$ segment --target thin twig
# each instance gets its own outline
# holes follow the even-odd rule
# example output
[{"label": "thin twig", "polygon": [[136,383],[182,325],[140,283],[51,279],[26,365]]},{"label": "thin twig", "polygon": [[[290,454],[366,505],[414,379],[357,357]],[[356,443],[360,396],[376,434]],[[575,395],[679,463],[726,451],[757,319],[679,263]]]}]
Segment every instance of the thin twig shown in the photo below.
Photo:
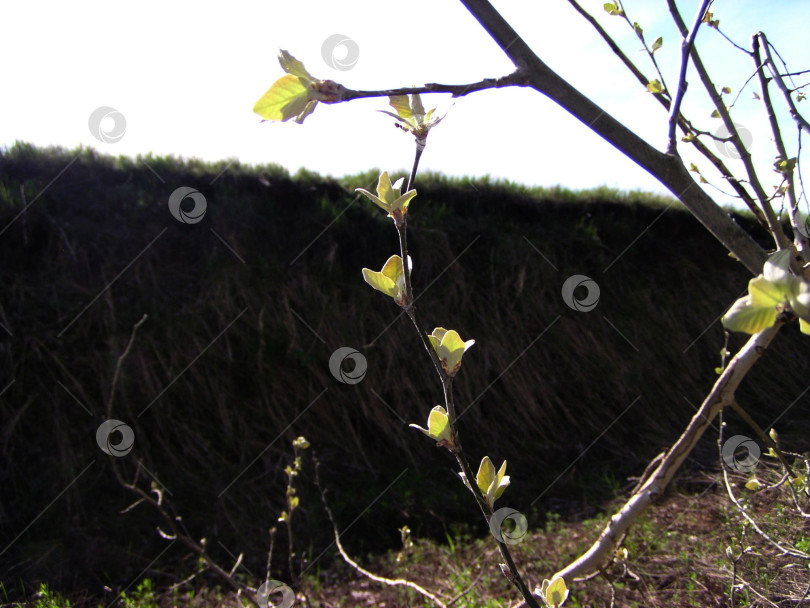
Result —
[{"label": "thin twig", "polygon": [[681,61],[676,93],[673,100],[670,110],[667,154],[677,154],[676,126],[680,112],[680,108],[686,91],[687,85],[686,76],[690,53],[694,45],[697,33],[702,22],[711,0],[703,0],[695,16],[692,26],[688,34],[684,39],[681,46]]},{"label": "thin twig", "polygon": [[447,605],[439,597],[415,583],[406,579],[391,579],[379,576],[365,569],[352,559],[346,552],[340,540],[340,534],[325,495],[326,491],[322,486],[319,479],[319,462],[313,454],[313,458],[315,465],[315,485],[318,487],[324,508],[332,525],[335,542],[339,552],[344,561],[362,575],[376,582],[389,586],[405,586],[414,590],[432,601],[441,608],[447,608]]}]

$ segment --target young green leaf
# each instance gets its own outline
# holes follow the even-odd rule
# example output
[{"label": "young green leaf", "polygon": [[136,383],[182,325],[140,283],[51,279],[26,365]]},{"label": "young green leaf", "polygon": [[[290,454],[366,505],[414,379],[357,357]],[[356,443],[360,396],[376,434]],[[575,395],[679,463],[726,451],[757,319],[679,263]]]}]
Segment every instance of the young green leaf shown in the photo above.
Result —
[{"label": "young green leaf", "polygon": [[[407,300],[407,296],[405,286],[405,280],[402,259],[399,255],[393,255],[388,259],[379,273],[363,267],[362,272],[365,281],[375,289],[393,298],[398,305],[403,306]],[[409,255],[408,263],[409,273],[413,266]]]},{"label": "young green leaf", "polygon": [[277,80],[254,105],[253,111],[266,120],[286,121],[294,117],[299,124],[303,122],[304,118],[314,110],[316,101],[310,99],[308,90],[297,77],[289,74]]},{"label": "young green leaf", "polygon": [[647,88],[650,93],[656,94],[660,94],[664,92],[664,88],[661,82],[657,78],[647,84]]},{"label": "young green leaf", "polygon": [[745,483],[745,488],[751,491],[758,491],[761,487],[761,483],[757,478],[753,478]]},{"label": "young green leaf", "polygon": [[404,179],[401,178],[392,184],[387,172],[383,172],[379,178],[377,188],[377,195],[372,194],[366,190],[361,188],[356,188],[356,190],[371,200],[388,213],[389,217],[393,218],[395,222],[401,221],[405,217],[410,200],[414,198],[417,194],[416,190],[411,190],[402,195],[400,193]]},{"label": "young green leaf", "polygon": [[621,16],[625,13],[621,9],[619,4],[610,2],[608,3],[604,3],[603,6],[604,10],[609,14],[613,16]]},{"label": "young green leaf", "polygon": [[557,577],[552,580],[545,579],[542,584],[541,591],[541,596],[546,604],[551,608],[557,608],[563,604],[568,597],[569,593],[564,580],[562,577]]},{"label": "young green leaf", "polygon": [[459,370],[464,352],[474,344],[476,340],[462,341],[458,333],[454,330],[449,331],[441,327],[436,327],[428,337],[438,356],[444,370],[449,376],[454,376]]},{"label": "young green leaf", "polygon": [[426,435],[436,441],[438,445],[446,447],[452,450],[455,446],[452,431],[449,422],[449,417],[445,409],[441,406],[437,405],[432,409],[428,419],[428,428],[426,429],[415,424],[410,424],[409,426],[419,430]]},{"label": "young green leaf", "polygon": [[663,38],[659,36],[653,43],[651,49],[651,53],[653,54],[662,47],[663,42]]}]

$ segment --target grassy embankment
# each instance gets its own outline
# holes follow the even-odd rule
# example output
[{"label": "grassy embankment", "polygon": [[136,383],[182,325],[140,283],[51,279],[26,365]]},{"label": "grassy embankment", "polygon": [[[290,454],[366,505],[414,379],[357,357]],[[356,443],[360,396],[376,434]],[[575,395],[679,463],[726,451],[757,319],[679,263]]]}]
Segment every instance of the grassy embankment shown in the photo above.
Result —
[{"label": "grassy embankment", "polygon": [[[121,463],[130,474],[137,459],[157,475],[194,538],[208,537],[210,552],[222,562],[243,551],[249,572],[263,572],[268,531],[283,506],[284,473],[293,437],[306,434],[318,454],[340,527],[363,515],[343,540],[355,556],[397,547],[400,526],[409,525],[427,556],[443,555],[452,541],[485,533],[448,456],[404,423],[423,422],[442,394],[412,328],[390,302],[363,283],[360,268],[376,268],[397,251],[396,236],[384,214],[352,194],[354,186],[373,187],[377,171],[336,181],[305,173],[292,178],[277,167],[249,168],[162,158],[120,159],[18,146],[0,155],[0,212],[3,295],[0,303],[2,380],[2,539],[12,540],[65,488],[65,492],[0,558],[0,575],[9,598],[42,580],[63,591],[123,589],[166,547],[155,531],[157,515],[142,507],[120,514],[133,498],[118,485],[94,435],[105,414],[115,364],[137,320],[148,315],[121,370],[113,415],[133,426],[137,446]],[[608,501],[685,425],[713,381],[724,337],[717,318],[745,287],[749,277],[677,203],[636,193],[536,189],[428,175],[420,178],[411,210],[409,237],[419,309],[428,326],[444,325],[476,341],[455,384],[461,410],[472,404],[462,423],[465,447],[475,462],[485,453],[498,462],[507,457],[513,482],[501,502],[525,512],[533,529],[574,530],[581,545],[588,523],[572,523],[599,517]],[[750,376],[740,397],[765,427],[806,388],[807,365],[797,333],[790,328]],[[320,554],[331,539],[307,466],[300,479],[302,506],[296,513],[298,553]],[[172,218],[165,204],[171,191],[186,184],[204,193],[209,205],[203,222],[184,226]],[[601,286],[600,305],[588,314],[571,310],[560,298],[561,283],[572,274],[587,274]],[[368,360],[368,376],[356,386],[337,383],[328,370],[329,355],[341,345],[357,348]],[[194,570],[176,546],[149,568],[161,585]],[[780,424],[784,442],[805,443],[808,427],[801,399]],[[689,464],[693,471],[717,462],[713,438],[706,438]],[[548,573],[562,558],[544,553],[537,573]],[[286,559],[281,553],[274,560],[283,579]],[[460,554],[477,549],[466,542],[452,550]]]}]

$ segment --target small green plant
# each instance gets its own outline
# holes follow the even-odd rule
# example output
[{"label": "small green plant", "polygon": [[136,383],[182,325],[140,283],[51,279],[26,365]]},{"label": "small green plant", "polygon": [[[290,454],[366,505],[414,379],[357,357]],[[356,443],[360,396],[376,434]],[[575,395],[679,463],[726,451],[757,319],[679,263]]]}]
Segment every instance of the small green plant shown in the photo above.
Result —
[{"label": "small green plant", "polygon": [[46,583],[41,583],[38,591],[35,595],[34,608],[71,608],[71,604],[70,601],[58,593],[51,591]]},{"label": "small green plant", "polygon": [[[701,25],[719,31],[720,21],[710,10],[712,0],[703,0],[689,28],[673,2],[667,3],[681,37],[678,77],[668,83],[657,60],[673,46],[657,35],[649,45],[642,25],[630,19],[622,0],[603,4],[608,19],[619,18],[631,27],[655,73],[647,77],[600,24],[574,0],[570,2],[593,26],[650,95],[668,111],[666,151],[662,152],[647,144],[551,70],[486,0],[461,0],[516,66],[515,73],[466,85],[431,85],[383,91],[354,91],[332,81],[316,79],[286,50],[278,58],[285,73],[257,102],[253,110],[268,120],[303,122],[319,102],[336,103],[358,98],[387,96],[398,127],[414,136],[416,144],[414,163],[403,194],[404,177],[392,183],[387,171],[379,176],[376,194],[356,188],[391,217],[399,239],[399,253],[390,256],[380,271],[362,269],[364,281],[393,300],[409,317],[440,379],[444,403],[430,409],[426,428],[411,424],[451,454],[461,468],[460,478],[472,493],[496,541],[502,559],[501,570],[531,608],[539,608],[538,598],[549,607],[562,606],[569,594],[565,580],[602,570],[613,559],[631,524],[638,523],[645,508],[661,495],[713,419],[729,406],[739,413],[779,458],[792,481],[787,487],[795,494],[794,486],[806,488],[805,479],[795,473],[773,440],[761,430],[735,399],[736,388],[784,324],[798,320],[802,332],[810,335],[810,235],[802,222],[795,190],[798,158],[788,154],[770,101],[769,82],[775,81],[801,134],[810,124],[798,112],[794,103],[804,99],[804,85],[790,89],[785,81],[800,73],[788,73],[772,59],[772,46],[761,31],[754,36],[750,56],[754,60],[763,98],[778,154],[773,166],[780,179],[773,196],[766,194],[739,128],[732,119],[726,97],[733,93],[731,87],[714,85],[694,45]],[[476,90],[517,85],[529,86],[551,98],[658,178],[754,275],[746,296],[736,301],[722,318],[726,330],[752,334],[748,342],[731,360],[725,344],[717,380],[694,418],[675,442],[652,461],[629,498],[588,551],[531,592],[513,561],[503,526],[508,508],[495,510],[495,504],[510,483],[505,460],[498,470],[485,454],[475,476],[463,447],[453,393],[453,381],[473,340],[463,341],[457,331],[438,327],[428,334],[415,306],[416,298],[411,282],[412,264],[407,245],[407,209],[418,193],[414,187],[419,161],[431,129],[442,120],[423,107],[420,93],[449,92],[458,97]],[[771,236],[777,252],[770,255],[729,218],[700,185],[710,183],[701,168],[680,158],[679,141],[707,158]],[[723,121],[722,129],[699,128],[682,113],[690,61],[714,106],[705,116]],[[721,155],[743,160],[744,169],[739,177],[703,143],[708,140],[733,147],[721,149]],[[787,209],[795,239],[789,239],[772,203],[779,198]],[[752,493],[762,490],[761,481],[752,475],[743,486]],[[591,242],[600,243],[597,232],[585,223],[580,227]],[[686,590],[691,605],[696,583],[689,577]],[[572,309],[585,313],[594,307],[584,308],[567,303]],[[733,460],[733,448],[720,455]],[[743,514],[748,508],[734,499]],[[512,534],[518,519],[512,518]]]},{"label": "small green plant", "polygon": [[159,608],[159,604],[151,579],[147,578],[139,583],[134,591],[128,593],[124,591],[121,595],[121,600],[126,608]]}]

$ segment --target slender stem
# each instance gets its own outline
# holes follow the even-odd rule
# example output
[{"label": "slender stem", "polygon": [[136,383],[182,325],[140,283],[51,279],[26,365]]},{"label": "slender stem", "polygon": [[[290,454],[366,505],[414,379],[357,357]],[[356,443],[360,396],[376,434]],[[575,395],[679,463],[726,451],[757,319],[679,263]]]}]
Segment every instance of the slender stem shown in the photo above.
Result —
[{"label": "slender stem", "polygon": [[331,101],[326,101],[323,103],[335,103],[362,98],[397,96],[407,95],[417,93],[450,93],[454,97],[461,97],[474,92],[488,89],[515,86],[528,86],[528,82],[524,74],[518,70],[507,75],[496,78],[488,78],[474,83],[464,84],[450,84],[430,83],[417,87],[404,87],[392,89],[360,91],[359,90],[343,89],[339,97]]},{"label": "slender stem", "polygon": [[[707,147],[698,137],[691,139],[691,144],[706,158],[712,163],[722,176],[732,187],[740,198],[748,207],[763,227],[767,228],[767,221],[762,211],[740,181],[731,173],[722,160]],[[620,48],[594,17],[586,11],[574,0],[568,0],[571,5],[593,26],[610,48],[643,86],[647,85],[650,81]],[[701,133],[688,121],[680,114],[678,120],[678,125],[684,133]],[[654,95],[655,99],[668,111],[671,107],[670,99],[663,95]],[[713,135],[704,132],[704,134],[714,137]]]},{"label": "slender stem", "polygon": [[676,93],[670,109],[668,143],[667,154],[677,154],[676,128],[677,120],[680,114],[680,109],[687,87],[686,74],[689,61],[689,56],[694,44],[698,30],[711,0],[703,0],[696,14],[692,27],[682,43],[681,52],[681,61]]},{"label": "slender stem", "polygon": [[[796,197],[793,172],[785,172],[785,178],[787,182],[787,192],[789,200],[789,213],[794,233],[794,241],[799,251],[807,251],[810,247],[810,242],[802,229],[802,219],[799,215]],[[787,161],[788,157],[777,119],[772,105],[768,88],[768,82],[763,69],[758,69],[757,73],[759,77],[763,100],[776,146],[780,157]],[[768,41],[764,34],[760,32],[753,37],[752,44],[756,65],[764,67],[768,65],[774,80],[779,88],[784,92],[785,86],[778,74],[771,55]],[[803,126],[800,115],[796,111],[789,93],[785,93],[785,97],[792,115],[797,122],[800,130]],[[767,59],[763,65],[760,55],[760,39]]]},{"label": "slender stem", "polygon": [[[452,430],[454,446],[451,450],[470,484],[475,498],[483,514],[488,526],[493,513],[476,483],[476,478],[463,451],[456,419],[455,407],[452,390],[453,378],[445,372],[436,352],[431,343],[415,308],[413,290],[410,278],[410,270],[408,262],[407,231],[406,215],[395,217],[395,225],[398,234],[405,278],[405,303],[403,307],[411,320],[440,377],[450,426]],[[507,545],[496,538],[499,551],[509,570],[510,580],[516,587],[530,608],[540,608],[531,591],[523,580],[517,568]],[[410,190],[416,175],[419,160],[425,143],[417,141],[417,147],[415,160],[407,190]]]},{"label": "slender stem", "polygon": [[785,456],[774,440],[766,433],[737,401],[731,402],[731,408],[740,415],[747,424],[755,431],[762,441],[772,449],[790,476],[795,479],[797,476],[793,471]]},{"label": "slender stem", "polygon": [[[754,167],[751,155],[741,139],[738,131],[724,102],[706,69],[696,48],[693,46],[690,51],[693,64],[705,89],[709,95],[740,157],[751,185],[768,222],[768,228],[774,239],[777,249],[781,250],[790,246],[790,242],[785,235],[767,196]],[[687,32],[686,27],[674,0],[667,0],[670,12],[680,32],[685,36]]]},{"label": "slender stem", "polygon": [[414,161],[411,173],[409,177],[408,183],[406,188],[406,192],[407,192],[413,189],[419,162],[422,154],[424,150],[425,146],[426,139],[421,139],[421,140],[417,138],[416,148]]}]

